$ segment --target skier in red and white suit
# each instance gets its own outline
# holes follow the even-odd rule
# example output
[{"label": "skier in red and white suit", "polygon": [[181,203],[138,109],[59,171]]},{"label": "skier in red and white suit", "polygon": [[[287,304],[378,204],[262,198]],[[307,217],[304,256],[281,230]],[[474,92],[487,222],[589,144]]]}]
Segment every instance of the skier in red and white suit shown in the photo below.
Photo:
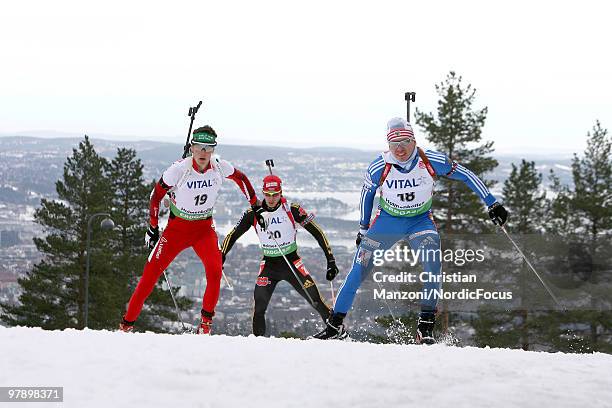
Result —
[{"label": "skier in red and white suit", "polygon": [[[152,192],[150,202],[150,225],[144,240],[152,250],[144,269],[143,274],[132,296],[120,327],[124,331],[131,331],[147,297],[149,296],[162,273],[177,255],[186,248],[192,247],[204,264],[207,283],[201,312],[202,320],[198,333],[209,334],[215,309],[219,296],[222,273],[222,258],[212,218],[214,205],[221,185],[224,179],[230,179],[236,183],[254,207],[259,203],[253,188],[247,177],[228,162],[211,157],[216,145],[216,133],[209,125],[194,130],[190,149],[193,156],[175,162],[165,171]],[[167,193],[170,198],[170,217],[167,225],[160,238],[158,224],[159,205],[162,199]]]}]

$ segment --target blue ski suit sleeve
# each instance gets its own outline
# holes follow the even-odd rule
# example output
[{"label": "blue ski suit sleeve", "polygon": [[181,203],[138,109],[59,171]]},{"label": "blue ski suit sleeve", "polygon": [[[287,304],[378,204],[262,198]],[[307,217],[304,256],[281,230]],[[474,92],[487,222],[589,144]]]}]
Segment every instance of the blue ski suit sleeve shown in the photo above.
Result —
[{"label": "blue ski suit sleeve", "polygon": [[360,227],[364,229],[369,229],[370,221],[374,200],[381,176],[385,166],[385,162],[381,154],[369,165],[364,177],[364,182],[361,193],[360,204]]},{"label": "blue ski suit sleeve", "polygon": [[425,153],[429,160],[437,175],[447,177],[454,180],[458,180],[463,182],[473,191],[489,206],[498,201],[490,192],[482,180],[470,170],[460,164],[451,160],[446,154],[430,150],[426,150]]}]

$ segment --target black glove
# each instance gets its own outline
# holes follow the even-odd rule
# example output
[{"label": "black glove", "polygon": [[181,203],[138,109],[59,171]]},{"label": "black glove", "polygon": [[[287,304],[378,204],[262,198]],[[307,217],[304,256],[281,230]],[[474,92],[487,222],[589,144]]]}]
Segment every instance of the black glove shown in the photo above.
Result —
[{"label": "black glove", "polygon": [[328,281],[332,281],[336,276],[339,272],[338,267],[337,267],[334,259],[331,259],[327,261],[327,269],[326,278]]},{"label": "black glove", "polygon": [[258,204],[255,204],[251,206],[251,207],[255,215],[255,218],[258,224],[262,230],[266,229],[265,221],[262,214],[266,211],[265,210],[262,206]]},{"label": "black glove", "polygon": [[362,239],[366,234],[367,230],[361,227],[357,235],[356,241],[356,245],[358,248],[360,244]]},{"label": "black glove", "polygon": [[502,226],[506,223],[508,217],[508,213],[504,206],[497,202],[493,203],[488,209],[489,211],[489,215],[494,224]]},{"label": "black glove", "polygon": [[158,226],[154,227],[150,225],[145,235],[145,244],[149,249],[153,249],[158,241],[159,239],[159,230]]}]

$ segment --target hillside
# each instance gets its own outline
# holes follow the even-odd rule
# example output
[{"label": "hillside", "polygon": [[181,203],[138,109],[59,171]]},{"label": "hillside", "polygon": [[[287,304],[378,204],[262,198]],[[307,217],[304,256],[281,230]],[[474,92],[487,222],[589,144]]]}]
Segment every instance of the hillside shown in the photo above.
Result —
[{"label": "hillside", "polygon": [[33,328],[0,328],[0,343],[3,352],[0,374],[0,386],[64,386],[64,403],[48,405],[67,407],[306,407],[401,407],[412,406],[435,407],[543,407],[612,406],[612,356],[604,354],[579,355],[558,353],[554,354],[496,349],[385,345],[332,341],[328,342],[246,337],[138,334],[85,330],[45,331]]}]

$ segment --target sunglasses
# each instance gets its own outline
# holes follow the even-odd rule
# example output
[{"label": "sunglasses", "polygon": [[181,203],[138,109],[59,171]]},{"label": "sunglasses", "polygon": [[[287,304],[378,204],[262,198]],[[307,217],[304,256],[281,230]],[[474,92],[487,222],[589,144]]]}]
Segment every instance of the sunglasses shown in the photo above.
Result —
[{"label": "sunglasses", "polygon": [[393,142],[388,142],[390,149],[394,150],[400,147],[405,148],[407,148],[413,141],[414,143],[414,139],[407,139],[405,140]]},{"label": "sunglasses", "polygon": [[192,147],[194,147],[196,151],[212,152],[215,150],[215,146],[202,144],[192,144]]},{"label": "sunglasses", "polygon": [[281,194],[280,192],[269,192],[263,191],[264,195],[271,197],[274,197]]}]

